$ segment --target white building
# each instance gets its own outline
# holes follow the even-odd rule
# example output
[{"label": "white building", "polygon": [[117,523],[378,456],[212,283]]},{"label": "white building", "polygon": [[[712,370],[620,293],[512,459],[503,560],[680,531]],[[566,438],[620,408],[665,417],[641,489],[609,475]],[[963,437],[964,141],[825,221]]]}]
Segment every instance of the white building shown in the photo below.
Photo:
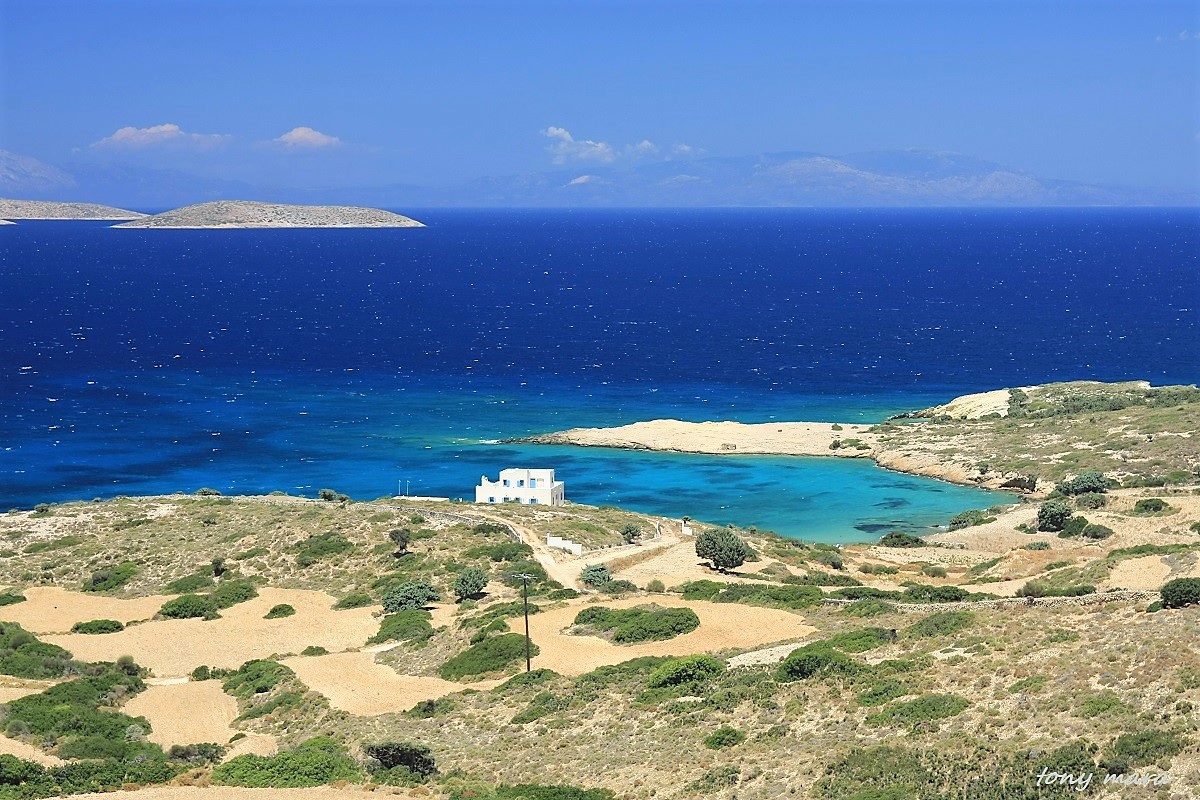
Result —
[{"label": "white building", "polygon": [[514,502],[522,504],[563,505],[565,501],[564,482],[554,480],[554,469],[532,469],[510,468],[501,471],[498,481],[492,481],[482,475],[480,485],[476,487],[476,503],[497,503]]}]

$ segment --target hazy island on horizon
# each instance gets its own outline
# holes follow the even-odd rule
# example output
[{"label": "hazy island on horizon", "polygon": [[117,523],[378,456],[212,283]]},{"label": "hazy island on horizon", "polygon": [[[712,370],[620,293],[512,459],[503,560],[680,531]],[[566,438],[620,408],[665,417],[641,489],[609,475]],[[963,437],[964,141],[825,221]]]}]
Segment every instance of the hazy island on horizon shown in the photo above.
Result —
[{"label": "hazy island on horizon", "polygon": [[174,228],[183,229],[228,228],[399,228],[425,227],[423,223],[402,215],[380,209],[352,206],[298,205],[252,201],[223,200],[195,204],[113,226],[117,228]]}]

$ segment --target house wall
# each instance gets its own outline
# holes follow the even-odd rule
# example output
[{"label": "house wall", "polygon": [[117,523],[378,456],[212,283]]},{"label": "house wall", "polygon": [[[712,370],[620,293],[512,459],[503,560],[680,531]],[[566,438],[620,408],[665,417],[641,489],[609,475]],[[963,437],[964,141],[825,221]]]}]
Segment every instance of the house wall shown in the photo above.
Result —
[{"label": "house wall", "polygon": [[499,480],[491,481],[485,476],[481,477],[480,485],[476,487],[476,503],[489,503],[518,502],[522,504],[561,505],[565,502],[565,488],[563,482],[554,480],[554,471],[550,469],[531,469],[511,468],[500,471]]}]

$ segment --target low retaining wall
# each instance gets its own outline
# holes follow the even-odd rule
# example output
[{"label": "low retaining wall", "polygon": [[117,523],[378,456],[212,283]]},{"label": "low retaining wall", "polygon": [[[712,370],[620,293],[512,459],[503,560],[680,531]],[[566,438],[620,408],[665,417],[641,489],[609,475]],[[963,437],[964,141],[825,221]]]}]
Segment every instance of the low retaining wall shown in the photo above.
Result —
[{"label": "low retaining wall", "polygon": [[[1001,598],[977,601],[966,600],[957,602],[929,603],[900,603],[884,598],[877,598],[903,611],[927,611],[960,610],[976,608],[1000,608],[1016,606],[1033,606],[1044,607],[1067,606],[1085,606],[1116,601],[1151,601],[1159,597],[1158,591],[1126,590],[1099,592],[1087,595],[1068,597],[1019,598]],[[844,598],[823,598],[823,605],[845,605],[858,601]]]}]

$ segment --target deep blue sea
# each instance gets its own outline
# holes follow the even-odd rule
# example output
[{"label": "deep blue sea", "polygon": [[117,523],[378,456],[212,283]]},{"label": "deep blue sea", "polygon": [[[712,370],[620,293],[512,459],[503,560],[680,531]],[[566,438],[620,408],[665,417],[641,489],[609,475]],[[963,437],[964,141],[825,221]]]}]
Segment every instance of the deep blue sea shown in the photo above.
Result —
[{"label": "deep blue sea", "polygon": [[1135,378],[1192,384],[1200,375],[1200,215],[1196,210],[1035,210],[406,211],[429,225],[426,229],[266,231],[113,230],[96,222],[23,222],[0,230],[0,509],[53,501],[214,487],[226,492],[314,493],[325,486],[365,499],[397,492],[470,497],[480,475],[508,466],[553,466],[573,500],[766,528],[805,538],[849,541],[941,523],[958,510],[1004,501],[999,496],[841,460],[693,456],[494,444],[495,439],[576,426],[618,424],[647,418],[870,421],[974,391],[1053,380]]}]

